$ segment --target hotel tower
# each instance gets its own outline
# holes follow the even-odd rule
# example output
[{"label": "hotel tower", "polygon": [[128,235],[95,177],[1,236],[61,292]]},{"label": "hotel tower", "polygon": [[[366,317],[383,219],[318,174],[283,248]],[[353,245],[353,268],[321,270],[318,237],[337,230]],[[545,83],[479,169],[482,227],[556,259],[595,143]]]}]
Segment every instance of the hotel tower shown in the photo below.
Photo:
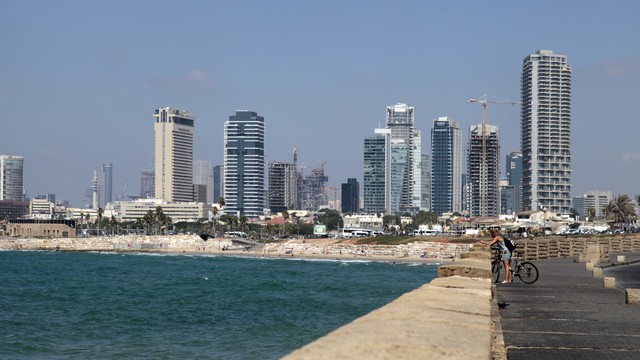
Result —
[{"label": "hotel tower", "polygon": [[521,85],[521,141],[523,160],[523,209],[528,210],[540,210],[545,209],[555,213],[569,214],[571,202],[571,68],[565,55],[556,54],[550,50],[541,50],[523,59]]},{"label": "hotel tower", "polygon": [[153,115],[155,119],[155,197],[168,202],[193,202],[193,159],[194,117],[184,110],[178,110],[168,107],[156,109]]}]

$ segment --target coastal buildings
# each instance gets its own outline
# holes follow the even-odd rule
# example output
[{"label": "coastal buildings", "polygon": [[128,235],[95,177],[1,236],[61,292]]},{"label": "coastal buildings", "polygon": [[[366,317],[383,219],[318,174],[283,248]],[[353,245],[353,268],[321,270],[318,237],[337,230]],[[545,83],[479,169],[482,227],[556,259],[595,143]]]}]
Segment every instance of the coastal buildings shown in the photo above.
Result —
[{"label": "coastal buildings", "polygon": [[328,200],[325,192],[326,188],[326,184],[328,181],[328,176],[325,175],[324,162],[322,162],[322,166],[320,168],[312,169],[310,174],[306,175],[303,179],[302,190],[301,194],[302,198],[302,210],[317,211],[328,206]]},{"label": "coastal buildings", "polygon": [[20,156],[0,155],[0,200],[5,200],[24,201],[24,157]]},{"label": "coastal buildings", "polygon": [[374,135],[364,140],[364,155],[363,178],[363,188],[364,212],[368,214],[386,213],[385,196],[385,182],[387,169],[386,158],[389,133],[388,129],[376,129]]},{"label": "coastal buildings", "polygon": [[518,151],[514,151],[506,155],[506,164],[505,168],[508,184],[513,187],[513,192],[512,203],[508,205],[512,210],[512,212],[518,212],[523,211],[522,202],[522,177],[523,173],[522,166],[522,152]]},{"label": "coastal buildings", "polygon": [[98,204],[100,208],[105,208],[107,204],[113,201],[113,163],[103,163],[101,171],[98,175]]},{"label": "coastal buildings", "polygon": [[295,171],[294,164],[277,161],[272,161],[268,163],[268,188],[269,194],[268,196],[270,212],[276,213],[288,210],[295,209],[294,197],[295,185],[296,185],[294,181]]},{"label": "coastal buildings", "polygon": [[523,160],[523,208],[533,210],[546,209],[552,212],[568,214],[571,206],[571,95],[571,68],[565,55],[556,54],[550,50],[541,50],[523,59],[521,83],[521,140]]},{"label": "coastal buildings", "polygon": [[343,214],[355,214],[359,212],[359,184],[356,178],[349,178],[346,183],[341,183],[341,210]]},{"label": "coastal buildings", "polygon": [[140,192],[139,196],[144,199],[154,198],[155,174],[154,170],[142,170],[140,176]]},{"label": "coastal buildings", "polygon": [[583,203],[585,214],[588,214],[589,209],[595,209],[595,216],[598,217],[604,216],[604,208],[608,203],[614,199],[613,195],[611,191],[602,191],[595,190],[586,192],[583,196]]},{"label": "coastal buildings", "polygon": [[223,198],[224,186],[224,176],[223,167],[220,165],[214,165],[213,168],[213,182],[214,186],[213,193],[213,202],[217,204],[222,196]]},{"label": "coastal buildings", "polygon": [[[194,195],[194,201],[200,202],[204,202],[208,204],[212,204],[216,201],[214,197],[214,176],[212,163],[208,161],[198,160],[193,160],[193,173]],[[197,199],[195,196],[197,192],[199,195]],[[200,191],[196,191],[196,189],[203,189]]]},{"label": "coastal buildings", "polygon": [[225,209],[228,213],[254,217],[263,214],[265,203],[264,181],[265,169],[264,142],[265,126],[264,119],[255,112],[242,110],[237,110],[234,115],[229,116],[229,120],[225,122],[224,129],[224,196],[226,204]]},{"label": "coastal buildings", "polygon": [[115,206],[118,210],[119,218],[120,221],[135,221],[142,218],[150,211],[155,211],[157,207],[161,207],[165,215],[171,218],[174,223],[182,221],[191,221],[207,217],[210,206],[204,203],[186,202],[182,202],[178,203],[174,202],[170,203],[166,202],[161,199],[141,199],[134,201],[126,201],[116,202]]},{"label": "coastal buildings", "polygon": [[500,151],[499,134],[499,130],[498,126],[486,124],[485,128],[484,145],[483,142],[483,124],[470,126],[469,137],[467,148],[467,185],[468,191],[467,208],[471,216],[494,217],[498,216],[500,212],[500,198],[498,185],[499,173],[499,155]]},{"label": "coastal buildings", "polygon": [[440,117],[433,121],[433,126],[431,135],[432,145],[431,153],[432,159],[432,182],[431,187],[432,211],[438,215],[451,212],[460,212],[462,208],[462,152],[461,133],[458,122],[448,117]]},{"label": "coastal buildings", "polygon": [[156,109],[153,115],[155,119],[155,197],[160,198],[167,202],[189,202],[193,200],[193,145],[195,117],[191,116],[186,110],[177,110],[170,107]]}]

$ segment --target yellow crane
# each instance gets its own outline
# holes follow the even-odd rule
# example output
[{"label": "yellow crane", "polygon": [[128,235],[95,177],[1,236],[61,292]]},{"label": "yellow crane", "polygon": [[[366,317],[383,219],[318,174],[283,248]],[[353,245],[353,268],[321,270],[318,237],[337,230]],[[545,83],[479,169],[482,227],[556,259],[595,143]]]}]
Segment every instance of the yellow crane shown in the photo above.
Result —
[{"label": "yellow crane", "polygon": [[482,139],[482,157],[480,169],[481,170],[480,179],[481,177],[480,192],[481,196],[480,213],[481,216],[487,216],[488,212],[487,213],[486,198],[487,188],[486,184],[487,178],[486,147],[486,132],[487,104],[489,103],[504,104],[517,105],[519,102],[504,100],[505,101],[495,100],[488,100],[486,95],[484,95],[480,98],[469,98],[468,103],[478,103],[482,105],[483,109]]}]

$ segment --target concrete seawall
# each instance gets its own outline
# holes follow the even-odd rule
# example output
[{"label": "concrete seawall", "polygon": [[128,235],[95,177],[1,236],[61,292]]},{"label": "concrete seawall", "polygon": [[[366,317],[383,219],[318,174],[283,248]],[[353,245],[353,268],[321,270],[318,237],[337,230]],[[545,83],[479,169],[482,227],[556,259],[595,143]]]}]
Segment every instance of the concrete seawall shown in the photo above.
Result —
[{"label": "concrete seawall", "polygon": [[489,359],[504,351],[497,342],[500,329],[496,329],[495,304],[492,288],[490,262],[486,251],[448,265],[440,266],[438,278],[423,286],[370,313],[287,355],[284,359],[289,360],[316,359],[423,359],[427,358],[442,359]]}]

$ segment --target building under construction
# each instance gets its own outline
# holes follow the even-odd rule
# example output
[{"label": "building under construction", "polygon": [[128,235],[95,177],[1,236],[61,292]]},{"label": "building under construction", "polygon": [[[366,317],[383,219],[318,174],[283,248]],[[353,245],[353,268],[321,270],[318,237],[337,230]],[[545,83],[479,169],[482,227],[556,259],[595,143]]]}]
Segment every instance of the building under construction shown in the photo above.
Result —
[{"label": "building under construction", "polygon": [[499,155],[500,151],[499,138],[499,130],[498,126],[490,125],[486,125],[485,134],[485,145],[483,150],[483,124],[471,126],[467,151],[467,184],[466,188],[468,192],[466,199],[467,201],[467,208],[472,216],[498,216],[500,212],[500,201],[498,181],[499,179]]},{"label": "building under construction", "polygon": [[328,202],[325,193],[325,189],[328,178],[324,173],[324,162],[320,169],[312,169],[310,174],[303,178],[302,197],[302,210],[316,211],[328,206]]}]

